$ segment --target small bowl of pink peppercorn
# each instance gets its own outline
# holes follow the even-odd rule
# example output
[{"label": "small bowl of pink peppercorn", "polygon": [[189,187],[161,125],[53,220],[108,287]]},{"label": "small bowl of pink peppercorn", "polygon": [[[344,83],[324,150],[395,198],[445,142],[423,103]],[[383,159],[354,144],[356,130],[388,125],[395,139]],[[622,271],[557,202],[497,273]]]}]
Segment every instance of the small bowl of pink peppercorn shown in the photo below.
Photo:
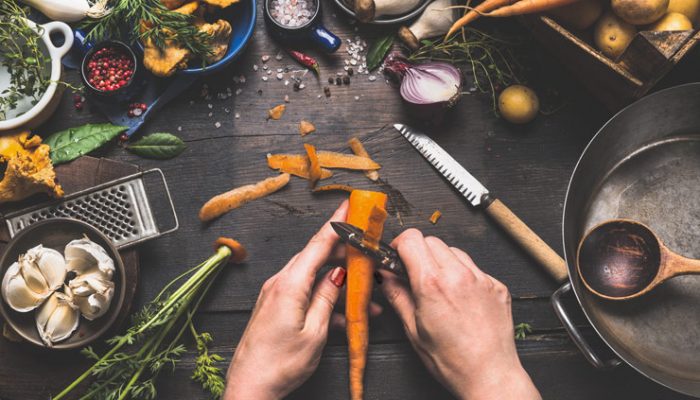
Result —
[{"label": "small bowl of pink peppercorn", "polygon": [[134,94],[138,86],[137,81],[141,69],[136,55],[130,47],[123,42],[115,41],[105,41],[95,45],[86,53],[82,61],[81,74],[85,86],[94,94],[105,97],[113,97],[117,100],[126,101]]}]

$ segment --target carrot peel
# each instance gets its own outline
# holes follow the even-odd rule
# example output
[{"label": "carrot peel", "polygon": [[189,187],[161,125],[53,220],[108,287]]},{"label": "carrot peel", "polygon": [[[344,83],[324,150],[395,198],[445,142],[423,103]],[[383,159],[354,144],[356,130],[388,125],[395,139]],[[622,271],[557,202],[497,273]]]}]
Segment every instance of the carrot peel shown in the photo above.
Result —
[{"label": "carrot peel", "polygon": [[[368,153],[362,143],[358,138],[354,137],[347,142],[349,146],[355,155],[371,159]],[[364,172],[369,179],[376,182],[379,178],[379,173],[375,170],[369,170]]]},{"label": "carrot peel", "polygon": [[346,191],[350,193],[354,190],[356,189],[352,187],[353,186],[342,184],[327,184],[329,185],[325,185],[314,188],[313,191],[315,193],[331,191]]},{"label": "carrot peel", "polygon": [[313,189],[319,179],[321,179],[322,172],[315,146],[308,143],[304,145],[309,161],[309,177],[310,185]]},{"label": "carrot peel", "polygon": [[[267,157],[268,165],[270,168],[306,179],[310,179],[309,160],[306,155],[286,154],[268,154]],[[333,175],[332,171],[321,167],[321,174],[320,179],[326,179],[332,177]]]}]

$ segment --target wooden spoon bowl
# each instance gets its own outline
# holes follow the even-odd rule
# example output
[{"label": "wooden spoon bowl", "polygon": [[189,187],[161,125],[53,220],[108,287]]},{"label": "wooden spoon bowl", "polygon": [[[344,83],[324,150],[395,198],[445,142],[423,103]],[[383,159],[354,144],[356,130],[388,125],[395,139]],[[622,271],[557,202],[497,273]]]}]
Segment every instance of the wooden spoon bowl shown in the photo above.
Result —
[{"label": "wooden spoon bowl", "polygon": [[637,297],[647,293],[666,280],[679,275],[700,274],[700,261],[684,257],[675,253],[666,247],[650,228],[641,223],[629,220],[619,219],[604,222],[596,226],[585,235],[579,244],[577,255],[577,265],[578,273],[587,289],[600,297],[612,300],[625,300]]}]

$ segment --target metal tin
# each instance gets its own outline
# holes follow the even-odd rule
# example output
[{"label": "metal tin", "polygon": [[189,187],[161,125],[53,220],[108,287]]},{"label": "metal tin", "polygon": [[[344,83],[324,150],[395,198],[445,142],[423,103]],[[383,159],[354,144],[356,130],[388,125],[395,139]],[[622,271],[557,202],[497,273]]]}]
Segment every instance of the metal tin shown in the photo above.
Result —
[{"label": "metal tin", "polygon": [[314,0],[316,7],[314,13],[306,24],[298,27],[292,27],[281,24],[271,15],[269,5],[272,0],[266,0],[263,2],[265,20],[269,31],[275,39],[289,46],[302,46],[309,41],[323,50],[329,53],[335,52],[340,46],[342,42],[336,35],[326,29],[321,23],[321,0]]}]

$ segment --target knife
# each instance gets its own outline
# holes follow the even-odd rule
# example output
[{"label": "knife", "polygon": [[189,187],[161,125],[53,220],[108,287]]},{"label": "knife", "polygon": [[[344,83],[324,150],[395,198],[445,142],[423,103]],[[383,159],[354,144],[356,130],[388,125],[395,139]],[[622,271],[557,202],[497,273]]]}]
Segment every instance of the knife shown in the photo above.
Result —
[{"label": "knife", "polygon": [[402,124],[394,124],[394,128],[399,131],[420,154],[454,187],[472,206],[481,208],[501,226],[515,241],[556,279],[561,282],[568,277],[568,270],[564,260],[502,202],[490,195],[489,190],[484,186],[441,147],[426,135],[416,131]]},{"label": "knife", "polygon": [[403,264],[396,251],[383,241],[380,241],[378,247],[373,247],[366,245],[364,238],[364,231],[356,226],[342,222],[331,222],[331,226],[340,237],[342,241],[356,248],[366,255],[377,261],[379,267],[406,277],[406,272]]}]

